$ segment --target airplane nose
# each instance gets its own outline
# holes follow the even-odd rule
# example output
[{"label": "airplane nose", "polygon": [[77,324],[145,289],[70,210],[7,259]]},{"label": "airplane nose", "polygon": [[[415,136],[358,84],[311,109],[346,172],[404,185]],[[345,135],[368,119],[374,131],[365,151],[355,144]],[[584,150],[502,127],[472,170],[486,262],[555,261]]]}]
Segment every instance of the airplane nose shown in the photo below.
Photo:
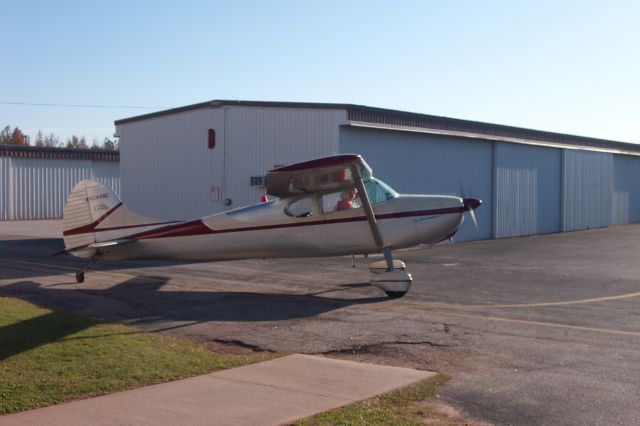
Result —
[{"label": "airplane nose", "polygon": [[474,198],[463,198],[463,203],[465,211],[474,210],[478,208],[482,203],[482,200]]}]

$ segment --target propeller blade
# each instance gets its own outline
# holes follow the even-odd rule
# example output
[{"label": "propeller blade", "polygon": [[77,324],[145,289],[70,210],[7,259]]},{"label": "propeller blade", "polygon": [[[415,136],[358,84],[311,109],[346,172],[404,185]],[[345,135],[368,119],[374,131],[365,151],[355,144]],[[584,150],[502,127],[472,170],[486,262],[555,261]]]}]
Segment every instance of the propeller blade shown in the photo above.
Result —
[{"label": "propeller blade", "polygon": [[476,229],[476,230],[478,229],[478,225],[475,213],[473,208],[471,208],[470,210],[469,208],[469,213]]},{"label": "propeller blade", "polygon": [[465,211],[469,212],[470,215],[476,229],[478,229],[478,225],[474,210],[479,207],[482,203],[482,201],[478,199],[474,198],[464,198],[463,201]]}]

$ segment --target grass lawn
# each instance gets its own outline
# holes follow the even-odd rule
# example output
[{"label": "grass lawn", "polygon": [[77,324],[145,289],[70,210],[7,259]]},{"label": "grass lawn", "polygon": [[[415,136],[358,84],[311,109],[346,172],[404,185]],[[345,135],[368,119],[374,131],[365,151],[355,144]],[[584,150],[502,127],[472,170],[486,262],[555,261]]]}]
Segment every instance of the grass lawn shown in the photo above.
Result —
[{"label": "grass lawn", "polygon": [[365,401],[322,413],[297,423],[299,426],[322,425],[411,425],[430,424],[440,424],[445,425],[462,424],[449,413],[444,412],[434,404],[424,404],[423,401],[427,398],[435,395],[438,386],[445,384],[451,378],[443,374],[439,374],[413,385],[381,395],[370,400]]},{"label": "grass lawn", "polygon": [[68,313],[48,310],[20,300],[0,296],[0,415],[53,404],[72,399],[108,393],[135,387],[178,379],[273,358],[274,354],[265,353],[245,356],[219,355],[193,343],[168,336],[144,332],[134,327],[118,324],[104,323]]}]

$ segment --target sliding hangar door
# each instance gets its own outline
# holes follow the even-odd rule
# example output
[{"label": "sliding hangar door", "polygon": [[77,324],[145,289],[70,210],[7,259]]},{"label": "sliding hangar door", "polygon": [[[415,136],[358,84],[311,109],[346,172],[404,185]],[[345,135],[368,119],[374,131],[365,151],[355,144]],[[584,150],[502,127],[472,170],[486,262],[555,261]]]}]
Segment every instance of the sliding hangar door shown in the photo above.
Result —
[{"label": "sliding hangar door", "polygon": [[483,204],[477,211],[478,230],[467,217],[455,239],[457,241],[492,239],[492,143],[464,138],[443,137],[428,134],[349,127],[344,126],[340,132],[340,148],[343,153],[361,153],[373,169],[373,174],[387,183],[400,193],[411,194],[437,194],[475,197],[483,200]]},{"label": "sliding hangar door", "polygon": [[480,240],[579,230],[640,222],[640,157],[598,152],[426,134],[343,126],[340,132],[341,153],[361,153],[374,170],[374,175],[387,182],[400,193],[462,195],[483,199],[483,205],[477,210],[478,230],[467,219],[456,237],[456,241]]}]

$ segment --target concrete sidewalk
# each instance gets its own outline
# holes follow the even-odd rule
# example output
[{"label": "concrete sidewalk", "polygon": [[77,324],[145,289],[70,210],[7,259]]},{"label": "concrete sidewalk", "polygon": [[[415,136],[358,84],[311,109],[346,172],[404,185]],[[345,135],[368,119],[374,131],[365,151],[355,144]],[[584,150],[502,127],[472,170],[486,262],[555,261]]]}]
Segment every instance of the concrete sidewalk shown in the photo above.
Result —
[{"label": "concrete sidewalk", "polygon": [[430,377],[436,373],[403,368],[372,365],[305,355],[293,355],[247,366],[89,399],[77,401],[0,417],[0,425],[184,425],[273,425],[287,423],[328,410],[363,400]]}]

